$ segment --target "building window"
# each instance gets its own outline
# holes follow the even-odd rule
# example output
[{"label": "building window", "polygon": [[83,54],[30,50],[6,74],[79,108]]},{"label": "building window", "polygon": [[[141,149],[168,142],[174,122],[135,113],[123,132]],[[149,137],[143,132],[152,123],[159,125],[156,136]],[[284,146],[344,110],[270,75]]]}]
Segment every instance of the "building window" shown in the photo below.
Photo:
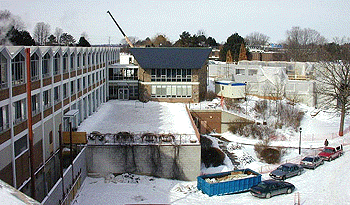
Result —
[{"label": "building window", "polygon": [[71,71],[75,70],[75,55],[73,52],[70,57],[70,69]]},{"label": "building window", "polygon": [[9,114],[8,105],[4,105],[6,106],[0,107],[0,132],[9,128]]},{"label": "building window", "polygon": [[257,75],[257,70],[253,69],[249,69],[248,72],[249,77],[250,76]]},{"label": "building window", "polygon": [[92,65],[96,64],[95,63],[95,53],[92,53]]},{"label": "building window", "polygon": [[37,54],[35,52],[31,57],[31,80],[34,81],[35,81],[39,79],[39,72],[40,74],[39,65],[39,58]]},{"label": "building window", "polygon": [[81,83],[81,79],[79,79],[81,78],[77,79],[77,92],[81,91],[81,85],[80,85]]},{"label": "building window", "polygon": [[56,75],[60,74],[60,56],[57,52],[56,55],[55,55],[53,60],[55,61],[53,63],[54,75]]},{"label": "building window", "polygon": [[151,97],[164,98],[168,97],[177,98],[191,98],[192,96],[192,86],[190,85],[152,85],[151,96]]},{"label": "building window", "polygon": [[1,78],[0,86],[1,88],[5,88],[8,87],[7,71],[8,69],[7,58],[6,60],[5,56],[0,53],[0,80]]},{"label": "building window", "polygon": [[245,69],[236,69],[236,75],[245,75]]},{"label": "building window", "polygon": [[66,99],[69,95],[69,88],[67,87],[69,87],[68,83],[64,83],[63,86],[63,99]]},{"label": "building window", "polygon": [[109,80],[138,80],[138,74],[137,76],[138,70],[138,68],[109,68]]},{"label": "building window", "polygon": [[83,80],[83,89],[87,88],[86,87],[86,77],[84,75]]},{"label": "building window", "polygon": [[34,115],[40,112],[40,95],[38,94],[31,96],[31,100],[32,102],[31,101],[33,115]]},{"label": "building window", "polygon": [[92,84],[96,83],[95,82],[95,73],[92,73]]},{"label": "building window", "polygon": [[42,77],[45,78],[49,77],[50,75],[50,62],[49,64],[50,59],[50,55],[48,53],[46,54],[45,54],[42,60]]},{"label": "building window", "polygon": [[69,67],[68,62],[68,55],[66,52],[63,56],[63,73],[69,72],[68,71],[68,65]]},{"label": "building window", "polygon": [[192,80],[192,70],[190,69],[151,69],[151,81],[173,82],[191,82]]},{"label": "building window", "polygon": [[82,58],[83,56],[82,60],[83,62],[82,63],[84,69],[86,65],[86,55],[84,54],[82,54]]},{"label": "building window", "polygon": [[51,105],[51,90],[47,90],[43,92],[43,105],[44,109],[46,109],[50,107]]},{"label": "building window", "polygon": [[55,88],[54,86],[54,103],[56,104],[61,101],[60,98],[61,93],[60,90],[60,86],[56,86]]},{"label": "building window", "polygon": [[14,142],[14,146],[15,156],[16,157],[28,149],[28,142],[27,135],[25,135],[19,139],[18,140]]},{"label": "building window", "polygon": [[17,124],[24,121],[25,119],[26,121],[26,108],[25,99],[23,99],[18,101],[17,101],[13,103],[14,109],[14,124]]},{"label": "building window", "polygon": [[20,54],[18,54],[12,61],[11,65],[12,67],[12,84],[15,85],[19,85],[25,83],[25,58]]},{"label": "building window", "polygon": [[77,69],[81,68],[80,67],[80,54],[81,53],[77,54]]},{"label": "building window", "polygon": [[75,85],[74,87],[75,81],[71,81],[71,86],[70,84],[71,88],[71,93],[72,95],[75,94]]}]

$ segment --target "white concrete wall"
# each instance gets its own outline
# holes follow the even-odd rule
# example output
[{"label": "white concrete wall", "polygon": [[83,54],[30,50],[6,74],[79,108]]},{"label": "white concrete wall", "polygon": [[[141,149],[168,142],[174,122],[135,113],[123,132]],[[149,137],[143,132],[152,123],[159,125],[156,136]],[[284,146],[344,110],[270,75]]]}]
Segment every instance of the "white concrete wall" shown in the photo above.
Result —
[{"label": "white concrete wall", "polygon": [[201,153],[201,149],[200,145],[183,145],[181,146],[165,145],[117,145],[113,146],[88,146],[87,155],[87,173],[98,173],[103,176],[109,173],[117,173],[117,174],[129,172],[130,173],[146,175],[151,175],[164,178],[174,178],[182,180],[196,180],[196,178],[200,173]]}]

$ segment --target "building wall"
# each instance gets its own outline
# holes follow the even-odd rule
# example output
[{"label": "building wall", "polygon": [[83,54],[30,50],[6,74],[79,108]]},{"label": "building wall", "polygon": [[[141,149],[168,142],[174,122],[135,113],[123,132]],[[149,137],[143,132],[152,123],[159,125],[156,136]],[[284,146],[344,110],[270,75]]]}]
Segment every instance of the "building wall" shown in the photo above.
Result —
[{"label": "building wall", "polygon": [[139,66],[139,71],[138,75],[141,82],[140,83],[139,90],[140,98],[146,94],[146,93],[151,94],[152,85],[190,85],[192,88],[192,97],[179,97],[173,98],[165,97],[159,98],[161,97],[152,97],[152,101],[166,102],[170,102],[174,103],[178,102],[187,103],[191,103],[198,102],[204,100],[207,92],[207,63],[200,69],[192,69],[192,78],[191,82],[151,82],[151,73],[150,69],[144,69]]},{"label": "building wall", "polygon": [[103,176],[105,176],[110,173],[120,174],[125,172],[137,174],[157,176],[158,177],[193,181],[200,174],[201,152],[201,148],[199,144],[194,145],[127,145],[97,146],[89,145],[87,149],[87,173],[97,173]]},{"label": "building wall", "polygon": [[[59,138],[58,133],[64,113],[72,109],[78,109],[87,116],[91,115],[101,104],[106,101],[106,67],[110,64],[115,63],[119,61],[119,48],[110,48],[98,47],[86,48],[64,47],[30,47],[30,56],[37,55],[38,77],[31,82],[31,96],[38,94],[40,96],[38,108],[39,112],[33,112],[32,117],[33,124],[34,166],[36,173],[36,184],[37,196],[40,201],[44,198],[59,178],[59,160],[55,157],[59,148]],[[27,80],[26,75],[26,67],[27,69],[25,48],[20,46],[12,47],[5,47],[3,45],[0,49],[0,58],[6,59],[6,63],[1,62],[0,66],[2,77],[5,76],[6,80],[2,79],[0,89],[0,108],[4,110],[7,106],[7,116],[4,120],[5,113],[3,111],[2,116],[0,134],[0,179],[6,182],[25,193],[30,194],[30,182],[29,178],[30,174],[29,168],[30,162],[29,154],[28,115],[28,109],[26,87]],[[22,112],[24,115],[22,121],[15,121],[15,108],[14,103],[23,100]],[[87,108],[91,108],[89,113],[84,113],[82,105],[79,109],[78,104],[83,98],[90,99],[87,103]],[[49,73],[45,75],[41,75],[43,71],[44,57],[47,53],[49,57],[47,61]],[[50,99],[49,106],[43,106],[44,92],[48,90],[51,92],[49,96]],[[25,59],[19,63],[23,66],[20,70],[13,63],[19,54]],[[23,81],[18,84],[12,83],[13,77],[20,76]],[[64,98],[63,94],[63,86],[66,82],[68,86],[68,93]],[[68,55],[67,62],[67,69],[63,70],[64,55]],[[71,94],[71,82],[74,82],[75,91]],[[55,87],[59,86],[59,93],[55,95]],[[57,63],[58,72],[54,72],[55,63]],[[74,56],[73,61],[73,65],[71,67],[71,56]],[[83,86],[83,77],[85,77],[85,89]],[[79,60],[79,68],[77,55],[80,55]],[[32,64],[37,61],[31,61]],[[76,91],[79,86],[80,90]],[[54,101],[55,96],[58,98]],[[56,62],[55,57],[58,57]]]},{"label": "building wall", "polygon": [[218,133],[221,133],[221,127],[222,117],[221,110],[192,110],[191,113],[192,117],[194,120],[199,130],[200,134],[206,134],[210,133],[214,131]]}]

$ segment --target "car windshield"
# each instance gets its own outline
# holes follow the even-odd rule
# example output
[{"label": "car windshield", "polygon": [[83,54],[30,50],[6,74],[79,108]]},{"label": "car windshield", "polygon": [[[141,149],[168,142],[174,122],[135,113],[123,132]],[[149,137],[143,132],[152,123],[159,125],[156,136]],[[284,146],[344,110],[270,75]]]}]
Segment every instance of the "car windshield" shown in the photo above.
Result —
[{"label": "car windshield", "polygon": [[262,182],[257,185],[257,186],[263,188],[264,190],[267,186],[266,183]]},{"label": "car windshield", "polygon": [[333,149],[324,149],[323,151],[327,153],[333,153]]},{"label": "car windshield", "polygon": [[313,162],[313,158],[309,157],[305,157],[302,161]]},{"label": "car windshield", "polygon": [[282,171],[286,172],[290,169],[286,166],[282,165],[277,168],[277,169]]}]

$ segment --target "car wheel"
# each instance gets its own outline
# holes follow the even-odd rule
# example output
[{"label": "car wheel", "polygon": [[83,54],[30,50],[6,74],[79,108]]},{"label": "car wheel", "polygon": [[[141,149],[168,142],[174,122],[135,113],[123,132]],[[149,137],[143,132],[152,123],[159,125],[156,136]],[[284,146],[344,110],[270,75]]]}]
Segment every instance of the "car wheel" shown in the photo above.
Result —
[{"label": "car wheel", "polygon": [[286,194],[288,194],[292,193],[292,189],[288,188]]},{"label": "car wheel", "polygon": [[270,197],[271,199],[271,194],[269,193],[268,192],[265,196],[265,198],[269,199]]}]

